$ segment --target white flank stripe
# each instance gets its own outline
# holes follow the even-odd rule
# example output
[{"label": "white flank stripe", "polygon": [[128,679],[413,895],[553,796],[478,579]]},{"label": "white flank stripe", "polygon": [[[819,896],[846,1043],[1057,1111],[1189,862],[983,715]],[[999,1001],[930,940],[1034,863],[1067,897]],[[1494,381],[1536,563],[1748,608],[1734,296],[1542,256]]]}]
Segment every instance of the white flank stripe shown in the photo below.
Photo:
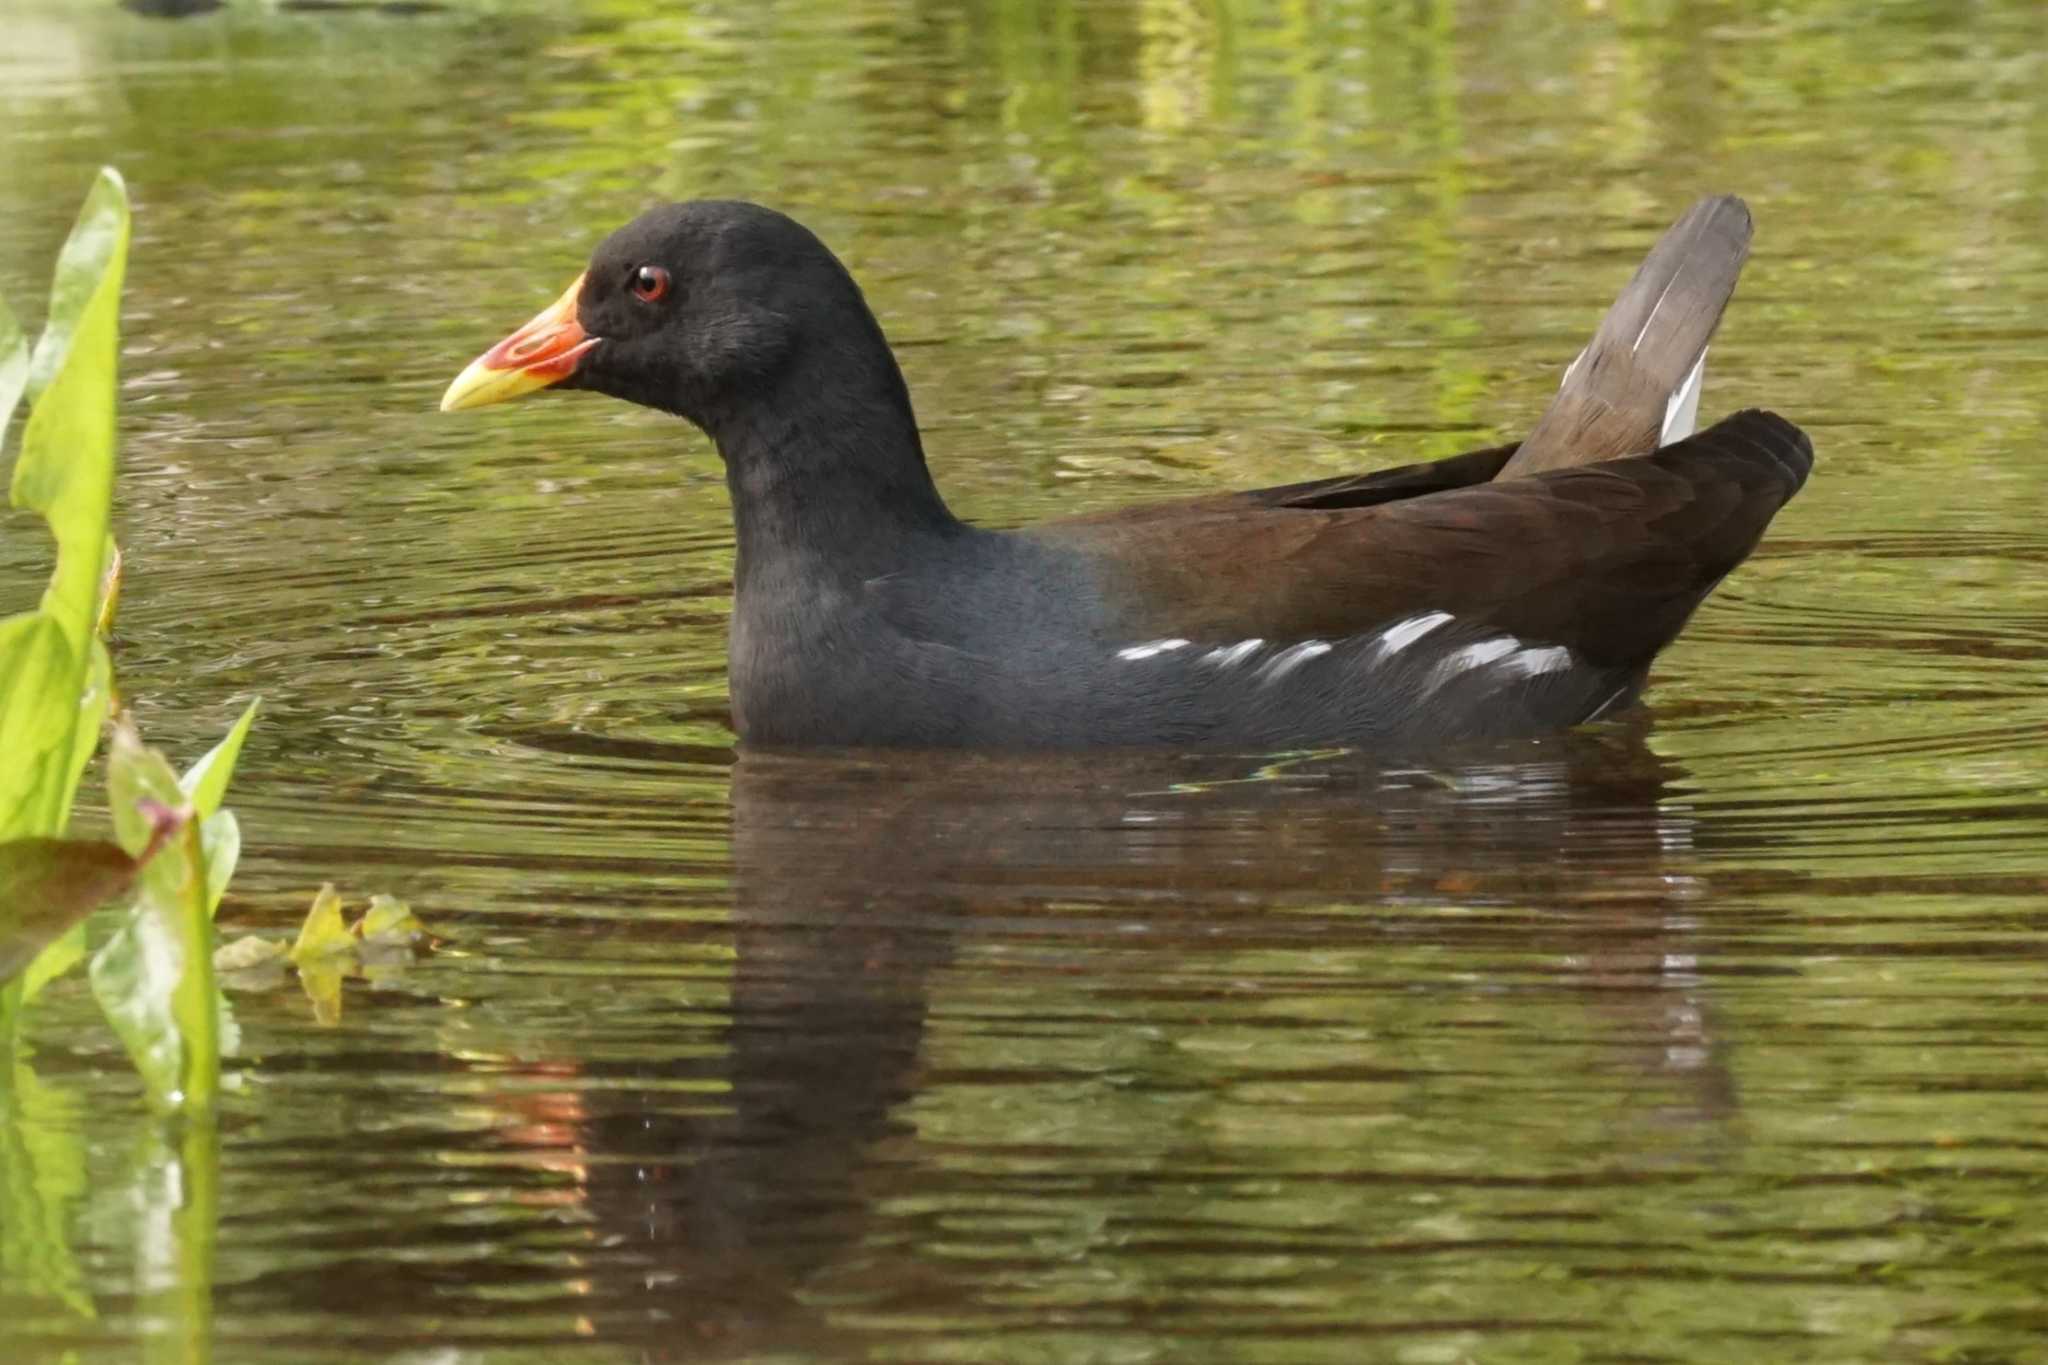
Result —
[{"label": "white flank stripe", "polygon": [[1526,648],[1518,650],[1503,661],[1500,667],[1524,677],[1531,677],[1550,672],[1559,671],[1568,668],[1573,658],[1569,649],[1554,646],[1545,648]]},{"label": "white flank stripe", "polygon": [[1313,640],[1293,645],[1281,651],[1260,670],[1259,678],[1262,683],[1271,683],[1303,662],[1331,652],[1332,647],[1329,643]]},{"label": "white flank stripe", "polygon": [[1387,657],[1396,654],[1453,619],[1450,613],[1435,611],[1404,619],[1382,632],[1376,643],[1375,652],[1378,657]]},{"label": "white flank stripe", "polygon": [[1261,638],[1251,638],[1232,645],[1214,648],[1202,656],[1200,662],[1218,668],[1236,665],[1257,651],[1264,643]]}]

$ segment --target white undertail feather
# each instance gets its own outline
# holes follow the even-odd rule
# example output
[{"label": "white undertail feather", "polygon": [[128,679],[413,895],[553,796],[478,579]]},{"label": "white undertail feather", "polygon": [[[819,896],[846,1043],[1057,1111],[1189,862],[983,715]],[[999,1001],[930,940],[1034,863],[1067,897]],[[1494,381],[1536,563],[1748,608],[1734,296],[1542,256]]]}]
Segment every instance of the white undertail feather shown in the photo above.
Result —
[{"label": "white undertail feather", "polygon": [[1696,429],[1697,410],[1702,389],[1707,352],[1703,349],[1685,381],[1668,399],[1659,442],[1660,447],[1690,437]]}]

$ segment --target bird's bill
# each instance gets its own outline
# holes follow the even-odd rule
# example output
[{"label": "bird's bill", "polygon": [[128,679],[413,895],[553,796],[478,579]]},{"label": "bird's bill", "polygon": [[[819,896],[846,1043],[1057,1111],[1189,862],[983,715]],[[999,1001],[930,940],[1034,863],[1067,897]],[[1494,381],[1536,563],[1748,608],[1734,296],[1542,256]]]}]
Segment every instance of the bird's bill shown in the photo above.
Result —
[{"label": "bird's bill", "polygon": [[584,355],[600,340],[586,334],[578,318],[577,303],[585,277],[580,275],[555,302],[474,361],[453,381],[440,402],[442,412],[458,411],[510,400],[560,382],[574,372]]}]

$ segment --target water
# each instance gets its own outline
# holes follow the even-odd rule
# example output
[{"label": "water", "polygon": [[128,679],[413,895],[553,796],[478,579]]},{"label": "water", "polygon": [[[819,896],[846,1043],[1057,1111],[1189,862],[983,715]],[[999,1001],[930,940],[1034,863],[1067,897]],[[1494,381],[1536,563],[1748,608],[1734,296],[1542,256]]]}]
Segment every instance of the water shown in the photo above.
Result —
[{"label": "water", "polygon": [[[0,9],[0,288],[26,317],[93,166],[121,165],[139,206],[128,296],[121,532],[130,560],[116,665],[147,734],[189,759],[258,694],[266,707],[231,794],[248,843],[226,927],[284,933],[320,882],[407,895],[438,936],[425,961],[350,984],[330,1029],[291,988],[237,997],[245,1050],[218,1138],[157,1128],[78,978],[47,995],[0,1147],[0,1354],[12,1359],[898,1361],[2029,1360],[2048,1325],[2044,935],[2048,925],[2048,328],[2048,23],[2034,4],[1453,6],[1137,3],[835,4],[238,6],[178,21],[9,0]],[[1714,358],[1705,409],[1772,405],[1813,433],[1817,477],[1659,667],[1646,710],[1602,731],[1386,770],[1355,754],[1128,760],[733,755],[722,672],[732,538],[714,456],[678,424],[582,396],[444,419],[432,405],[460,365],[558,293],[597,237],[656,196],[743,194],[796,212],[852,264],[900,348],[941,484],[964,515],[1001,523],[1450,454],[1521,430],[1656,231],[1699,192],[1746,194],[1758,245]],[[44,543],[17,519],[0,542],[0,608],[35,592]]]}]

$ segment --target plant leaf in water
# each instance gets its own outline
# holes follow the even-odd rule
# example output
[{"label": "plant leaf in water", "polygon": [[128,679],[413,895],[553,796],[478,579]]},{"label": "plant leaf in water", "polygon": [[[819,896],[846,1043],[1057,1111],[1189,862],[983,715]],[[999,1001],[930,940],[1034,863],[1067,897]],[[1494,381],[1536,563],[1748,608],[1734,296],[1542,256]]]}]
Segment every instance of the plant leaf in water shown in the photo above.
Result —
[{"label": "plant leaf in water", "polygon": [[368,909],[352,928],[353,934],[366,945],[385,947],[408,946],[424,932],[424,927],[406,903],[392,896],[379,894],[373,897]]},{"label": "plant leaf in water", "polygon": [[313,1008],[316,1022],[329,1027],[338,1024],[341,1014],[341,991],[343,978],[356,966],[354,959],[338,955],[328,955],[301,963],[298,968],[301,985]]},{"label": "plant leaf in water", "polygon": [[[112,675],[103,644],[93,633],[107,548],[114,463],[119,304],[129,231],[128,199],[119,175],[102,170],[62,251],[52,289],[48,323],[33,353],[24,359],[21,329],[11,312],[0,311],[0,436],[24,391],[34,399],[9,487],[14,505],[40,512],[57,543],[57,563],[37,610],[0,621],[0,808],[0,838],[61,835],[108,708]],[[6,1034],[28,994],[83,950],[79,930],[47,947],[19,983],[0,987],[0,1034]]]},{"label": "plant leaf in water", "polygon": [[213,1284],[218,1246],[220,1127],[212,1123],[148,1124],[144,1129],[127,1203],[137,1214],[130,1240],[135,1249],[135,1309],[149,1328],[141,1360],[203,1365],[213,1360]]},{"label": "plant leaf in water", "polygon": [[[90,328],[111,276],[112,294],[118,295],[130,231],[128,197],[121,175],[107,166],[98,175],[61,250],[53,278],[46,325],[28,361],[25,390],[32,402],[39,402],[74,353],[96,343]],[[110,369],[112,356],[104,357]]]},{"label": "plant leaf in water", "polygon": [[[196,822],[188,821],[140,874],[136,899],[125,923],[93,958],[90,974],[94,993],[143,1077],[154,1105],[208,1112],[217,1089],[223,1021],[212,969],[212,930],[205,903],[207,884],[203,847]],[[183,808],[185,796],[163,756],[144,747],[129,724],[118,724],[110,747],[108,784],[117,837],[123,848],[140,851],[149,842],[143,802]]]},{"label": "plant leaf in water", "polygon": [[106,545],[105,568],[102,576],[94,624],[94,632],[102,641],[111,636],[118,610],[124,571],[125,559],[117,544],[110,537]]},{"label": "plant leaf in water", "polygon": [[0,1264],[6,1267],[5,1290],[11,1305],[33,1305],[38,1299],[55,1301],[82,1319],[96,1317],[84,1274],[71,1243],[72,1213],[85,1198],[88,1186],[82,1102],[73,1091],[43,1082],[24,1061],[0,1058],[9,1071],[0,1074],[0,1170]]},{"label": "plant leaf in water", "polygon": [[299,971],[301,985],[312,1004],[317,1022],[327,1025],[337,1024],[341,1013],[341,980],[352,960],[357,941],[344,924],[341,897],[332,884],[325,884],[316,896],[297,939],[287,955]]},{"label": "plant leaf in water", "polygon": [[7,757],[0,765],[0,837],[61,834],[69,803],[60,799],[69,787],[65,767],[73,753],[71,723],[79,711],[77,681],[64,631],[47,612],[23,613],[0,622],[0,753]]},{"label": "plant leaf in water", "polygon": [[356,941],[343,922],[341,897],[335,887],[325,883],[316,896],[294,944],[288,953],[290,961],[302,968],[320,959],[354,951]]},{"label": "plant leaf in water", "polygon": [[118,310],[129,228],[125,191],[118,175],[105,169],[92,190],[61,255],[52,289],[49,321],[30,361],[28,386],[33,402],[10,487],[13,504],[42,513],[58,543],[58,561],[41,605],[63,630],[81,672],[96,615],[104,566],[114,468]]},{"label": "plant leaf in water", "polygon": [[214,958],[216,970],[223,973],[246,972],[274,965],[281,965],[287,956],[285,946],[279,941],[255,935],[248,935],[216,950]]},{"label": "plant leaf in water", "polygon": [[215,951],[215,969],[220,983],[225,990],[258,991],[273,989],[283,983],[287,961],[286,947],[281,941],[254,935],[248,935]]},{"label": "plant leaf in water", "polygon": [[225,737],[187,770],[180,780],[180,785],[202,818],[210,817],[219,809],[244,743],[260,706],[260,701],[252,701]]},{"label": "plant leaf in water", "polygon": [[202,818],[201,839],[207,865],[207,908],[209,916],[216,912],[237,865],[241,845],[238,823],[233,813],[220,805],[261,701],[252,701],[224,739],[186,771],[179,783]]}]

